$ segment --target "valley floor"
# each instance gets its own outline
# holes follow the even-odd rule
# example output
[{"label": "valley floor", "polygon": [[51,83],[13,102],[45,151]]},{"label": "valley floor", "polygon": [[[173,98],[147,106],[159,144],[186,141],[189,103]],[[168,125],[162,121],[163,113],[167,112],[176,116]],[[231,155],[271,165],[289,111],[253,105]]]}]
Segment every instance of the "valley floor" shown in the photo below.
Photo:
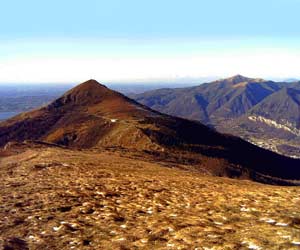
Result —
[{"label": "valley floor", "polygon": [[84,151],[75,151],[53,148],[34,149],[33,148],[16,155],[0,158],[0,249],[124,249],[215,249],[300,249],[300,187],[281,187],[264,185],[253,182],[206,176],[177,169],[155,161],[138,159],[128,154],[123,155],[119,152],[104,151],[100,152]]}]

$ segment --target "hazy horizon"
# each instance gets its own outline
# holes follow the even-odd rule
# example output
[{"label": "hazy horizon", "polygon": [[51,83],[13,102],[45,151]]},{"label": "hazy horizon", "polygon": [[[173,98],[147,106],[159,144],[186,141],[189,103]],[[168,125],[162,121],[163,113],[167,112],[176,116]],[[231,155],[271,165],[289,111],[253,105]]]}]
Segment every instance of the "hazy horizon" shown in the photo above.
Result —
[{"label": "hazy horizon", "polygon": [[[170,86],[174,85],[174,87],[179,86],[193,86],[211,82],[218,80],[230,78],[241,74],[234,74],[236,75],[223,76],[225,77],[220,76],[202,77],[194,78],[190,77],[184,78],[185,77],[173,78],[149,79],[139,79],[112,81],[108,80],[103,82],[100,77],[100,79],[93,79],[100,83],[109,86],[118,86],[118,85],[126,87],[127,86],[157,86],[161,85],[166,86]],[[92,79],[94,78],[89,78],[91,79],[86,79],[82,81],[74,81],[62,82],[58,81],[50,82],[0,82],[0,87],[21,86],[41,86],[40,83],[43,86],[74,86],[88,80]],[[295,82],[300,81],[300,76],[299,78],[293,77],[287,77],[283,78],[277,77],[266,77],[243,75],[242,76],[251,78],[256,79],[263,79],[267,81],[282,82]]]}]

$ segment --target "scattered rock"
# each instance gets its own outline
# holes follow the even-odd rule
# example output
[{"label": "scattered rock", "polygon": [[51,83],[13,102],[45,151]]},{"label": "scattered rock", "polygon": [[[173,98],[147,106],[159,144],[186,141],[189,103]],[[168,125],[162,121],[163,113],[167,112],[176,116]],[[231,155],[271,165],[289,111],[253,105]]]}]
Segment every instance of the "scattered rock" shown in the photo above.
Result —
[{"label": "scattered rock", "polygon": [[23,240],[19,238],[13,237],[14,238],[9,238],[9,239],[5,241],[3,250],[29,250],[28,244]]}]

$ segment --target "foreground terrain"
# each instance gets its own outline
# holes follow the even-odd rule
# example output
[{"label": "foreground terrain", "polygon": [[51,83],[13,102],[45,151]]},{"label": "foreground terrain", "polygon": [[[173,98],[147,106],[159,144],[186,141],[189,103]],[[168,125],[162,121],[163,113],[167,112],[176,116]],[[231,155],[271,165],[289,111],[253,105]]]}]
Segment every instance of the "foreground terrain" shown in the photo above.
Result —
[{"label": "foreground terrain", "polygon": [[200,172],[185,171],[186,166],[166,161],[160,162],[151,156],[141,155],[129,151],[110,149],[77,151],[45,146],[27,147],[3,151],[0,160],[0,249],[165,249],[285,249],[300,249],[300,187],[289,187],[269,186],[247,181],[207,176]]}]

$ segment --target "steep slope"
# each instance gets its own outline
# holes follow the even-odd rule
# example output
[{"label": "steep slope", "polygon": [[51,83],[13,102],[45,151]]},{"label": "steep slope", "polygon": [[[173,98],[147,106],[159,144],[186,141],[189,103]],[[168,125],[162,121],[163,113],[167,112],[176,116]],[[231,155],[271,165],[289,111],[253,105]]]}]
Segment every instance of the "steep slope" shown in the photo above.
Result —
[{"label": "steep slope", "polygon": [[275,121],[279,123],[290,123],[294,128],[299,129],[300,127],[300,90],[295,89],[291,88],[283,88],[283,89],[273,94],[265,99],[249,111],[249,115],[261,116]]},{"label": "steep slope", "polygon": [[211,123],[215,125],[224,119],[234,118],[242,115],[266,97],[278,90],[283,86],[283,83],[277,83],[260,79],[253,79],[238,75],[231,78],[221,80],[210,83],[203,84],[199,86],[179,89],[165,89],[152,91],[132,96],[137,101],[159,111],[170,114],[190,119],[198,120],[207,124]]},{"label": "steep slope", "polygon": [[244,136],[256,141],[264,140],[274,147],[274,150],[283,153],[293,156],[299,156],[300,154],[300,90],[292,88],[284,88],[266,98],[261,102],[246,113],[245,115],[233,122],[233,125],[227,131],[237,134],[241,134]]},{"label": "steep slope", "polygon": [[200,121],[215,128],[220,132],[234,134],[267,149],[286,155],[300,158],[300,137],[299,124],[300,118],[299,114],[300,104],[299,100],[300,82],[275,82],[249,78],[238,75],[231,78],[221,80],[190,88],[172,89],[162,89],[133,96],[137,101],[146,105],[156,110],[181,117]]},{"label": "steep slope", "polygon": [[109,89],[93,80],[90,80],[77,86],[49,105],[34,111],[22,114],[0,124],[0,145],[5,146],[10,141],[37,140],[66,146],[79,149],[87,148],[119,147],[139,152],[149,153],[160,156],[164,159],[172,158],[179,162],[186,161],[190,162],[191,168],[206,170],[210,174],[252,179],[270,183],[289,183],[293,180],[300,180],[300,161],[281,156],[253,145],[233,136],[221,134],[199,123],[158,113],[116,92]]},{"label": "steep slope", "polygon": [[49,105],[40,109],[17,116],[1,124],[0,145],[3,145],[11,140],[40,140],[70,146],[82,147],[86,148],[96,146],[98,142],[114,130],[124,127],[123,119],[128,119],[133,120],[142,117],[146,114],[155,115],[155,112],[149,111],[147,108],[137,104],[133,101],[122,95],[109,89],[93,80],[90,80],[79,85],[69,91]]},{"label": "steep slope", "polygon": [[[208,122],[209,118],[206,109],[208,103],[202,96],[201,94],[193,94],[194,88],[180,88],[178,89],[162,89],[146,92],[142,94],[134,95],[130,96],[139,102],[153,109],[164,113],[178,116],[196,120],[199,120],[203,122]],[[185,94],[182,93],[185,92]]]}]

